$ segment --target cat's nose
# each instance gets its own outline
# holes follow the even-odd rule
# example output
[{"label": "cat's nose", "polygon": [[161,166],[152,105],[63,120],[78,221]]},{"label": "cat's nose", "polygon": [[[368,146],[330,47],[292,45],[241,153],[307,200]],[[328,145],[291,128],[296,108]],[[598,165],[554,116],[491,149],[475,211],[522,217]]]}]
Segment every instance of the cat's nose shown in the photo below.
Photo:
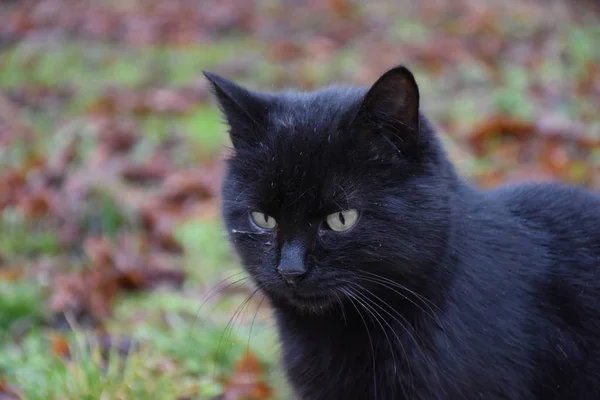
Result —
[{"label": "cat's nose", "polygon": [[280,255],[280,260],[277,269],[280,275],[290,284],[296,285],[303,277],[307,271],[304,258],[305,251],[303,246],[301,244],[292,242],[293,243],[285,243],[282,247]]}]

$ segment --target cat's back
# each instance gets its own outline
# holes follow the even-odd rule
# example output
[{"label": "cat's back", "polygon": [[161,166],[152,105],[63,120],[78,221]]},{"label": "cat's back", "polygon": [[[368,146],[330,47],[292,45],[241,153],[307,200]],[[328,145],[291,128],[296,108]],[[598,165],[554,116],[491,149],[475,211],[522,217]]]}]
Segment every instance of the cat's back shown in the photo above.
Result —
[{"label": "cat's back", "polygon": [[600,289],[600,195],[585,189],[557,183],[542,183],[502,187],[489,193],[503,203],[508,213],[517,219],[519,225],[525,229],[529,229],[530,237],[539,238],[536,242],[537,246],[541,246],[553,266],[552,270],[574,277],[578,274],[599,274],[594,283]]},{"label": "cat's back", "polygon": [[526,266],[532,273],[528,293],[533,294],[530,300],[540,314],[550,325],[535,324],[532,328],[537,332],[535,339],[536,346],[547,346],[547,350],[533,357],[543,371],[537,378],[537,398],[563,398],[594,399],[600,396],[600,324],[600,195],[587,190],[556,183],[544,183],[502,187],[489,193],[504,204],[506,209],[516,220],[519,226],[529,231],[528,237],[535,239],[529,244],[538,248],[531,250],[530,254],[542,255],[543,261],[532,258]]},{"label": "cat's back", "polygon": [[553,241],[558,240],[565,240],[579,246],[592,246],[600,254],[600,195],[585,189],[557,183],[538,183],[501,187],[489,193],[504,203],[509,213],[519,219],[527,226],[534,229],[540,229],[550,234],[549,239]]}]

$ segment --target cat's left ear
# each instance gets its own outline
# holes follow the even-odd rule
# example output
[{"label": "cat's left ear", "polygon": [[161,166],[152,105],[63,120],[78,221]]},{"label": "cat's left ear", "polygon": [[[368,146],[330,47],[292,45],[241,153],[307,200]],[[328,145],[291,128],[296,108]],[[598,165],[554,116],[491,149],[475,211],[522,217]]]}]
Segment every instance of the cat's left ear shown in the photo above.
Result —
[{"label": "cat's left ear", "polygon": [[268,114],[268,101],[265,94],[254,92],[218,75],[209,72],[203,71],[203,73],[210,83],[223,113],[230,127],[230,136],[233,146],[237,149],[253,147],[260,143],[266,132],[266,121]]},{"label": "cat's left ear", "polygon": [[367,92],[352,124],[359,129],[367,127],[377,127],[391,132],[383,132],[400,150],[407,145],[418,141],[419,129],[419,88],[413,75],[405,66],[398,66],[389,70],[380,77]]}]

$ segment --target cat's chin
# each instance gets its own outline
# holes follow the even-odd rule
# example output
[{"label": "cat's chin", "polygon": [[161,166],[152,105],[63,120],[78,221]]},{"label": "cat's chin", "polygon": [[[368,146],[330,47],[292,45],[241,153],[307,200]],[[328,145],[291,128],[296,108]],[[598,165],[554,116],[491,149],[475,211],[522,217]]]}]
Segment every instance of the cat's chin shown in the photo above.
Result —
[{"label": "cat's chin", "polygon": [[334,311],[336,306],[339,308],[335,295],[331,293],[311,294],[306,294],[293,290],[287,290],[286,293],[277,293],[276,296],[278,305],[290,311],[294,311],[303,314],[309,314],[322,315]]}]

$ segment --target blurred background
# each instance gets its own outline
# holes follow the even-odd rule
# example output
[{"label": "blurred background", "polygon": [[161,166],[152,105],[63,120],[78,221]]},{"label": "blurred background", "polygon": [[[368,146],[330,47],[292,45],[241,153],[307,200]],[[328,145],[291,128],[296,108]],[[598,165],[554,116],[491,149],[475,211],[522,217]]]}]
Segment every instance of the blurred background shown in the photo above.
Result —
[{"label": "blurred background", "polygon": [[13,1],[0,1],[0,399],[291,399],[276,363],[278,351],[267,303],[248,283],[229,247],[219,219],[218,189],[228,137],[200,70],[210,70],[259,90],[274,90],[285,87],[308,89],[335,83],[369,85],[388,68],[404,62],[417,74],[425,111],[443,133],[449,153],[463,173],[482,187],[533,179],[556,179],[600,190],[600,27],[597,0],[422,0],[418,1],[290,0],[59,0]]}]

